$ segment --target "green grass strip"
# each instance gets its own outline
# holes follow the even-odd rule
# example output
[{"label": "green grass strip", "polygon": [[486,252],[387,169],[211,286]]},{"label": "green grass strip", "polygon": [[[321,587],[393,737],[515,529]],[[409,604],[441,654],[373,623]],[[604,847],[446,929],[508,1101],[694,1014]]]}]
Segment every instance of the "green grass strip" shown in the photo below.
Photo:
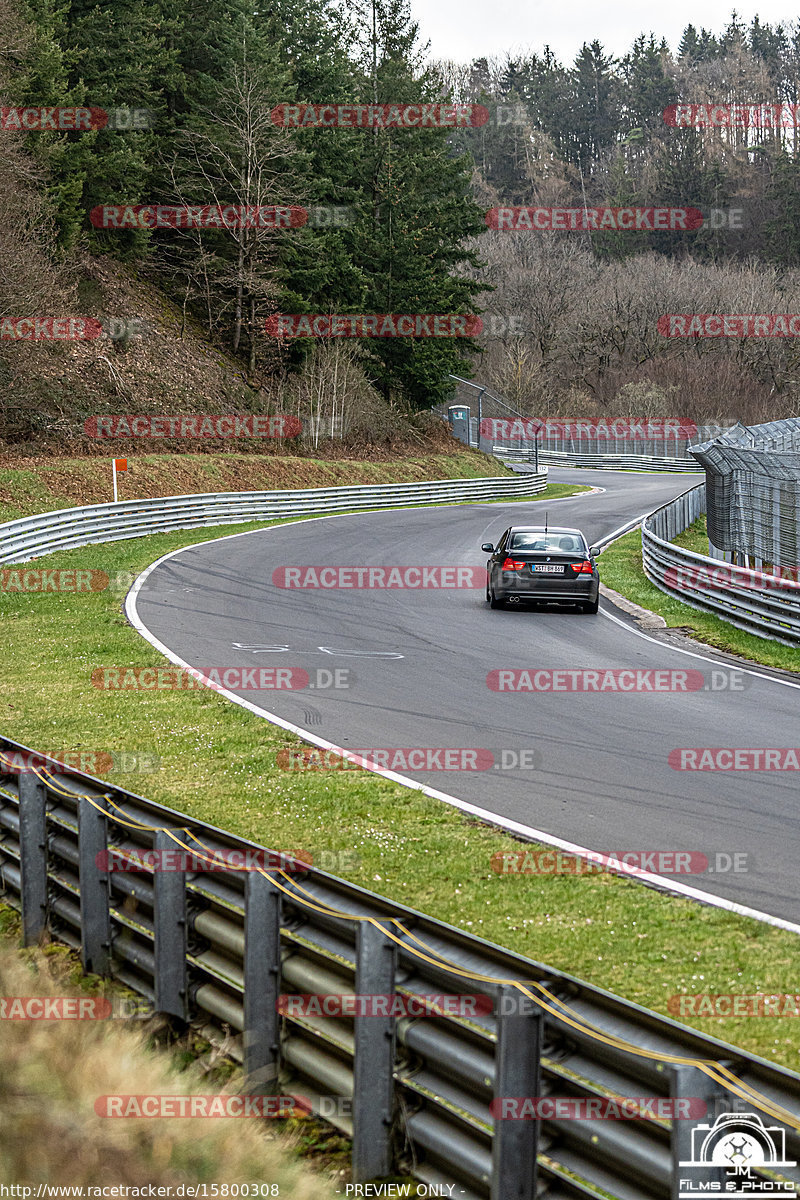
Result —
[{"label": "green grass strip", "polygon": [[[121,596],[108,591],[85,594],[7,594],[0,596],[4,650],[0,730],[40,751],[98,750],[159,755],[161,768],[151,774],[113,774],[107,777],[121,786],[272,847],[305,847],[322,866],[332,854],[349,853],[334,872],[388,897],[666,1014],[669,996],[683,992],[795,992],[800,974],[800,940],[794,935],[756,921],[666,895],[630,879],[607,875],[496,875],[489,865],[493,853],[520,848],[516,840],[425,796],[365,772],[341,771],[295,774],[277,768],[277,752],[302,742],[211,691],[105,692],[91,686],[92,669],[99,666],[143,667],[163,665],[162,657],[129,626],[121,610]],[[249,529],[251,525],[157,535],[51,556],[34,564],[136,573],[172,549]],[[790,1067],[798,1067],[800,1021],[777,1018],[719,1018],[685,1022]],[[600,563],[612,587],[625,582],[615,564],[635,556],[635,535],[609,550]],[[531,793],[528,817],[537,824],[536,792]],[[642,584],[634,599],[647,604],[651,593]]]},{"label": "green grass strip", "polygon": [[[800,671],[800,650],[746,632],[711,614],[700,611],[661,591],[646,577],[642,565],[641,531],[637,529],[616,541],[605,550],[600,561],[602,582],[629,599],[664,618],[668,627],[679,629],[691,638],[756,664],[792,671]],[[705,518],[701,519],[676,539],[678,545],[701,554],[708,555],[708,541],[705,532]]]}]

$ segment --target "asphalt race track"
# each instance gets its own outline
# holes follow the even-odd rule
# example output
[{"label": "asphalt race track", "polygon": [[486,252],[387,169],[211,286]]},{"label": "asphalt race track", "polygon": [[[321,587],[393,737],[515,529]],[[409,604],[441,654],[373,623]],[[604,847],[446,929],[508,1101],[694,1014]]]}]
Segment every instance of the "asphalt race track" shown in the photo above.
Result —
[{"label": "asphalt race track", "polygon": [[[511,522],[540,523],[546,504],[522,502],[386,511],[313,520],[226,538],[180,552],[151,570],[135,601],[139,622],[175,656],[194,667],[304,667],[316,682],[318,669],[351,671],[349,688],[238,691],[247,701],[341,747],[357,750],[390,747],[461,747],[493,750],[496,766],[484,771],[401,771],[426,785],[548,834],[604,853],[674,850],[705,853],[713,870],[673,878],[758,911],[800,923],[798,773],[791,771],[685,771],[671,768],[668,754],[679,747],[797,747],[799,690],[764,670],[734,673],[739,690],[675,692],[499,692],[488,689],[487,674],[495,669],[626,668],[716,672],[715,681],[730,683],[729,661],[712,651],[691,651],[679,633],[643,633],[632,619],[604,599],[597,617],[559,608],[490,611],[482,589],[283,589],[272,585],[273,570],[288,565],[485,565],[480,543],[496,539]],[[590,543],[698,483],[698,477],[551,469],[551,480],[594,484],[606,492],[548,503],[549,523],[582,527]],[[523,750],[536,765],[515,768]]]}]

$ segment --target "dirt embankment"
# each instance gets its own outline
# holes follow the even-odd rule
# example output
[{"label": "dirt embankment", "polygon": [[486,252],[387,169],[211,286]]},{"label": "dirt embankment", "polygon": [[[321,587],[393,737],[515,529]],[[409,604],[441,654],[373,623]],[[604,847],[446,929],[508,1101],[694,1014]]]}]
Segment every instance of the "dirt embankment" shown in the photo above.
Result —
[{"label": "dirt embankment", "polygon": [[[449,454],[431,454],[388,459],[383,461],[342,459],[325,461],[311,458],[245,454],[187,454],[131,456],[127,459],[128,471],[119,475],[119,499],[124,500],[208,492],[243,491],[417,482],[440,479],[503,476],[509,469],[479,453],[463,449]],[[58,508],[112,501],[111,458],[74,458],[22,457],[7,455],[0,457],[0,520]]]}]

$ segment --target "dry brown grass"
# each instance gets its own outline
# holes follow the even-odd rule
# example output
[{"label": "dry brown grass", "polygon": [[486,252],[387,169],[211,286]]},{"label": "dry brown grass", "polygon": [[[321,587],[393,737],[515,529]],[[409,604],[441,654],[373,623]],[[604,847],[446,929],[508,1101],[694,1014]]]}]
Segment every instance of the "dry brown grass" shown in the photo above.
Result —
[{"label": "dry brown grass", "polygon": [[[128,471],[119,477],[119,496],[122,501],[186,494],[409,483],[454,478],[497,477],[512,473],[501,462],[469,449],[448,435],[449,445],[441,452],[360,460],[350,458],[314,459],[288,455],[262,457],[251,454],[140,454],[128,458]],[[69,506],[111,502],[113,496],[109,458],[89,457],[73,458],[0,454],[0,520]]]},{"label": "dry brown grass", "polygon": [[[318,345],[295,373],[248,375],[244,362],[225,347],[210,340],[206,330],[129,265],[107,258],[85,254],[72,258],[56,286],[36,258],[35,190],[31,190],[31,212],[16,259],[8,261],[12,248],[0,246],[0,316],[45,315],[141,321],[141,336],[113,339],[105,332],[95,339],[57,342],[4,340],[0,345],[0,452],[61,455],[123,455],[148,448],[142,439],[97,440],[84,435],[84,421],[98,415],[254,414],[291,413],[303,418],[305,434],[292,444],[292,453],[330,457],[380,457],[382,452],[415,453],[440,451],[450,437],[442,421],[428,412],[414,413],[401,403],[386,403],[369,381],[359,346]],[[155,449],[165,452],[192,453],[247,452],[263,458],[281,454],[285,448],[275,439],[159,439]],[[0,217],[16,195],[4,181],[11,168],[0,165]],[[343,422],[345,437],[326,438],[332,416]],[[311,418],[322,418],[321,432],[314,436]]]},{"label": "dry brown grass", "polygon": [[[193,1067],[178,1073],[167,1054],[149,1047],[135,1021],[16,1021],[4,1020],[0,1025],[0,1182],[16,1184],[166,1186],[215,1182],[277,1184],[281,1195],[303,1200],[333,1195],[333,1185],[294,1164],[265,1122],[248,1119],[108,1119],[95,1115],[95,1099],[106,1094],[184,1094],[214,1092]],[[80,995],[69,982],[70,962],[58,953],[21,954],[4,946],[0,948],[0,996]]]}]

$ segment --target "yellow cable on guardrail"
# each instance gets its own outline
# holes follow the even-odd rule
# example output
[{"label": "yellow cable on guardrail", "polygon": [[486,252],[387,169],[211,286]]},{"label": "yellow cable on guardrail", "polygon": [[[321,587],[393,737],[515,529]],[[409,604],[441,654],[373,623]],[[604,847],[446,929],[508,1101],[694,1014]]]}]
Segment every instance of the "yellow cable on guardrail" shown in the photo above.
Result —
[{"label": "yellow cable on guardrail", "polygon": [[[584,1020],[567,1004],[558,999],[558,1009],[544,984],[490,976],[458,967],[404,926],[400,917],[387,917],[382,921],[369,915],[352,914],[317,900],[285,871],[279,869],[272,873],[257,867],[255,872],[271,881],[276,888],[296,903],[320,914],[355,923],[368,922],[401,948],[421,961],[466,980],[514,987],[554,1018],[595,1041],[638,1057],[654,1061],[694,1067],[721,1086],[786,1125],[800,1132],[800,1119],[742,1081],[728,1068],[714,1061],[666,1053],[657,1054],[597,1028]],[[189,827],[172,828],[147,824],[122,815],[122,809],[107,792],[96,797],[62,788],[51,771],[44,769],[32,772],[49,790],[71,799],[84,799],[100,812],[111,816],[115,823],[143,831],[165,833],[179,846],[201,860],[217,865],[219,858],[214,850],[198,838],[196,847],[183,842],[178,835],[196,836]],[[100,803],[105,799],[115,811],[112,815]],[[290,888],[281,883],[278,875],[294,885]],[[0,751],[0,763],[11,764]],[[387,924],[396,928],[406,941],[396,934]],[[428,954],[408,942],[417,942]]]}]

